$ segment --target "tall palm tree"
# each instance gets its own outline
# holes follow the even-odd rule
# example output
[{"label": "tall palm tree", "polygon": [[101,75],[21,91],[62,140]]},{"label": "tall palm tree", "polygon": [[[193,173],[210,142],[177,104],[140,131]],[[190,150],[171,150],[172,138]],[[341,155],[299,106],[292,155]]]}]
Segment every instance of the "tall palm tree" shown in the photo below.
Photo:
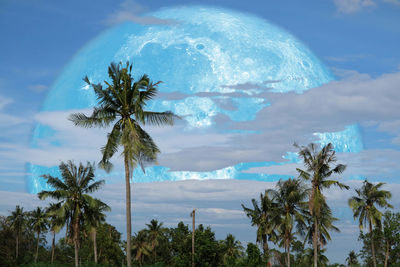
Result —
[{"label": "tall palm tree", "polygon": [[252,226],[257,226],[257,237],[256,241],[262,244],[263,250],[264,258],[268,260],[269,256],[268,240],[273,240],[276,236],[274,228],[279,218],[276,211],[276,206],[273,202],[268,195],[267,189],[264,194],[262,192],[260,195],[260,207],[256,199],[252,199],[253,209],[245,207],[242,203],[242,207],[247,216],[251,219]]},{"label": "tall palm tree", "polygon": [[106,204],[100,201],[95,201],[85,214],[85,220],[86,220],[89,231],[92,237],[93,244],[94,260],[96,265],[98,263],[97,250],[97,229],[101,223],[105,222],[106,214],[105,216],[104,212],[109,211],[111,211],[111,208]]},{"label": "tall palm tree", "polygon": [[284,247],[287,254],[287,266],[290,267],[290,246],[295,237],[295,232],[293,231],[296,226],[300,233],[305,226],[305,218],[304,216],[307,212],[307,205],[304,200],[306,199],[308,192],[305,186],[300,180],[290,178],[285,181],[279,180],[276,186],[277,189],[268,191],[271,195],[272,201],[276,202],[276,207],[280,217],[277,227],[279,238],[282,240],[280,245]]},{"label": "tall palm tree", "polygon": [[140,266],[142,266],[144,260],[144,256],[146,255],[150,255],[151,251],[151,244],[148,243],[148,236],[146,231],[142,230],[141,229],[134,237],[133,235],[132,249],[137,252],[136,253],[135,259],[139,262]]},{"label": "tall palm tree", "polygon": [[117,152],[119,145],[123,148],[122,154],[124,158],[126,191],[126,219],[127,239],[126,254],[128,267],[131,267],[131,202],[130,179],[134,168],[139,164],[143,169],[145,163],[150,163],[155,161],[157,155],[160,151],[150,135],[143,129],[141,125],[172,125],[176,116],[172,113],[168,111],[164,112],[159,112],[145,111],[144,109],[148,101],[154,98],[157,93],[157,87],[160,82],[153,83],[146,74],[135,82],[131,75],[132,67],[127,61],[126,67],[122,67],[122,64],[111,63],[108,69],[108,73],[111,83],[105,81],[106,89],[100,84],[91,84],[86,76],[84,81],[91,85],[97,97],[98,103],[90,116],[80,113],[75,113],[70,116],[70,120],[77,126],[85,127],[89,128],[94,127],[99,127],[104,128],[113,125],[112,129],[108,136],[106,145],[101,149],[102,155],[100,166],[107,171],[111,170],[112,165],[110,162],[111,157]]},{"label": "tall palm tree", "polygon": [[388,202],[392,195],[389,191],[383,190],[381,188],[385,183],[378,183],[374,185],[366,180],[364,180],[362,187],[359,189],[355,189],[357,195],[349,199],[348,203],[353,212],[354,219],[358,218],[360,230],[364,228],[362,227],[368,223],[369,227],[369,232],[371,236],[371,250],[373,259],[373,263],[374,267],[377,267],[376,263],[375,248],[373,238],[373,226],[377,226],[380,227],[381,223],[382,212],[380,212],[376,206],[383,208],[393,208]]},{"label": "tall palm tree", "polygon": [[7,219],[10,223],[10,225],[11,229],[15,231],[16,245],[15,257],[16,261],[18,261],[19,247],[19,242],[22,229],[26,222],[26,214],[23,210],[23,206],[22,208],[18,205],[17,205],[14,211],[12,211],[11,215],[7,217]]},{"label": "tall palm tree", "polygon": [[62,228],[65,224],[65,216],[63,217],[59,216],[57,213],[61,206],[54,203],[50,203],[49,207],[47,209],[47,214],[49,221],[49,228],[52,233],[52,238],[51,259],[51,263],[52,265],[54,261],[55,247],[55,236]]},{"label": "tall palm tree", "polygon": [[241,256],[243,248],[240,241],[235,239],[235,238],[232,234],[228,234],[225,240],[223,240],[223,252],[224,250],[223,259],[224,263],[226,266],[230,266],[231,264],[230,260],[235,260]]},{"label": "tall palm tree", "polygon": [[[319,216],[317,221],[318,227],[314,226],[315,221],[311,215],[308,215],[307,218],[308,230],[305,236],[305,241],[307,241],[311,244],[313,244],[314,239],[317,233],[319,235],[315,238],[319,241],[319,246],[326,246],[327,242],[331,240],[330,231],[340,232],[340,229],[332,224],[340,219],[333,217],[332,211],[328,205],[325,202],[321,207]],[[315,231],[316,227],[318,230],[318,232]]]},{"label": "tall palm tree", "polygon": [[60,207],[57,211],[60,217],[69,216],[69,233],[72,238],[74,244],[75,260],[75,266],[79,265],[78,259],[80,240],[80,228],[84,221],[84,214],[88,212],[93,207],[101,201],[89,195],[100,188],[104,184],[104,180],[98,181],[94,181],[94,166],[88,162],[86,167],[81,163],[77,167],[71,160],[66,163],[62,162],[59,166],[61,173],[62,179],[48,175],[43,175],[41,176],[47,180],[47,184],[54,188],[54,191],[43,191],[37,194],[41,200],[49,197],[58,200]]},{"label": "tall palm tree", "polygon": [[314,267],[318,267],[318,248],[320,241],[318,240],[319,234],[319,224],[318,220],[320,215],[321,209],[325,204],[325,198],[323,194],[323,190],[329,188],[333,185],[337,186],[341,189],[349,189],[349,187],[335,180],[330,180],[329,178],[332,174],[336,173],[340,174],[345,170],[346,166],[342,164],[339,164],[333,167],[332,166],[336,161],[336,156],[332,143],[325,145],[320,151],[318,145],[312,143],[307,146],[303,146],[301,147],[296,144],[295,145],[299,150],[298,154],[303,160],[306,170],[297,169],[301,178],[311,183],[311,188],[309,196],[309,211],[313,219],[314,231],[316,234],[313,235],[314,263]]},{"label": "tall palm tree", "polygon": [[38,254],[40,239],[40,234],[48,229],[48,218],[47,214],[45,210],[39,207],[38,206],[35,210],[30,213],[31,225],[32,229],[37,233],[37,241],[35,259],[35,263],[37,263]]},{"label": "tall palm tree", "polygon": [[152,251],[153,253],[154,263],[156,263],[156,248],[159,244],[159,241],[165,231],[166,230],[162,227],[163,223],[161,222],[160,224],[157,220],[153,219],[150,222],[150,224],[146,224],[147,228],[146,230],[148,238],[150,242]]}]

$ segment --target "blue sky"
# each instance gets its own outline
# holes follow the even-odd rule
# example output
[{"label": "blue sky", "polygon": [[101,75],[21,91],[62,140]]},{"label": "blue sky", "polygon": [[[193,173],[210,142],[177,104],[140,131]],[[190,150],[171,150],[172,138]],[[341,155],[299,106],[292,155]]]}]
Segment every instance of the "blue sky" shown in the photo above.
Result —
[{"label": "blue sky", "polygon": [[[18,204],[29,206],[34,195],[26,193],[26,162],[37,155],[30,148],[32,129],[37,122],[51,121],[56,118],[39,112],[47,93],[73,56],[80,52],[84,45],[116,23],[127,20],[146,24],[146,13],[153,12],[161,8],[179,5],[211,5],[247,13],[263,18],[285,29],[306,45],[336,76],[338,80],[299,96],[288,94],[284,99],[286,106],[272,105],[267,111],[289,121],[309,117],[303,126],[333,132],[343,130],[345,125],[359,124],[364,149],[359,153],[342,153],[339,158],[349,166],[344,178],[352,185],[359,186],[354,177],[360,175],[387,182],[393,190],[399,189],[398,180],[400,153],[400,123],[397,104],[400,99],[400,51],[398,47],[400,40],[400,1],[394,0],[267,1],[100,1],[93,2],[71,1],[4,1],[0,2],[0,63],[0,192],[0,214],[4,214]],[[215,226],[219,237],[223,238],[227,231],[233,232],[243,241],[253,241],[254,231],[240,212],[240,203],[245,203],[273,184],[254,181],[246,182],[247,188],[239,181],[222,182],[218,181],[186,181],[138,185],[138,202],[144,204],[138,208],[134,226],[139,228],[155,216],[170,226],[178,220],[190,221],[187,215],[193,206],[202,206],[204,223]],[[355,240],[358,232],[341,199],[351,196],[351,192],[332,192],[330,200],[340,218],[345,233],[353,239],[343,240],[343,235],[336,235],[328,254],[332,260],[343,261],[348,250],[359,247]],[[275,166],[257,165],[247,171],[247,176],[268,174],[293,175],[294,163]],[[205,134],[201,132],[179,136],[187,139],[203,137],[195,151],[201,152],[211,138],[216,152],[227,137],[216,132]],[[104,193],[114,204],[113,217],[122,219],[114,222],[123,232],[123,208],[112,192],[120,183],[115,181],[108,184]],[[316,108],[318,116],[309,112],[309,108],[303,103],[315,103],[316,99],[327,108]],[[265,155],[275,159],[292,144],[288,143]],[[217,163],[206,170],[211,171],[234,165],[235,160]],[[257,131],[266,131],[278,127],[278,122],[255,127]],[[198,171],[200,167],[187,167],[171,164],[174,170]],[[156,130],[156,136],[172,136],[177,133],[168,130]],[[235,162],[257,162],[258,157],[253,155],[248,158],[242,157]],[[302,136],[306,132],[287,127],[296,136]],[[172,212],[166,215],[159,203],[165,203]],[[254,127],[249,121],[236,127]],[[188,192],[200,192],[190,196],[181,190],[184,186]],[[194,156],[183,152],[176,159]],[[20,192],[17,198],[10,198],[11,192]],[[231,214],[229,218],[218,217],[217,214]],[[243,145],[253,149],[254,143],[248,142]],[[271,133],[266,133],[265,138],[277,138]],[[168,149],[174,146],[172,142],[162,146]],[[188,201],[186,205],[178,205],[183,199]],[[269,114],[260,112],[257,119]],[[350,245],[345,248],[340,247],[343,242]],[[158,197],[140,189],[156,193]],[[324,121],[324,115],[329,118],[329,122]],[[168,188],[169,194],[161,189]],[[343,107],[346,100],[349,106]],[[279,97],[273,99],[279,103]]]}]

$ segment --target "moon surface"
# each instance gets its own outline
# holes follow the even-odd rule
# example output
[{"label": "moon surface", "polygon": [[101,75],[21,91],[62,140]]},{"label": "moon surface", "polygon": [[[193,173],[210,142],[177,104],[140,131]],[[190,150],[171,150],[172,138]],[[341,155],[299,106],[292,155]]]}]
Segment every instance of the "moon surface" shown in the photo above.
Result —
[{"label": "moon surface", "polygon": [[[157,18],[158,25],[141,25],[129,22],[118,25],[108,30],[90,42],[76,54],[56,80],[48,94],[42,108],[46,112],[86,109],[96,106],[96,98],[92,90],[81,80],[86,74],[93,83],[100,83],[108,79],[107,68],[111,62],[133,62],[135,75],[148,74],[152,79],[164,81],[159,87],[160,97],[150,103],[146,108],[156,111],[170,110],[185,119],[185,130],[189,132],[194,129],[207,129],[215,127],[217,115],[223,115],[234,121],[247,121],[255,119],[257,112],[271,104],[256,95],[265,90],[284,93],[293,91],[299,93],[332,81],[334,77],[329,70],[307,47],[285,30],[265,20],[252,15],[226,9],[194,6],[167,8],[148,15]],[[135,181],[142,182],[193,179],[253,179],[269,181],[273,178],[264,174],[245,174],[240,171],[258,164],[255,163],[243,163],[208,172],[175,171],[171,173],[166,166],[147,167],[146,175],[136,170]],[[362,148],[358,128],[350,125],[343,133],[317,133],[322,143],[333,142],[339,151],[357,152]],[[47,173],[58,175],[57,165],[52,167],[28,163],[28,167],[30,174],[27,178],[28,190],[33,194],[45,189],[46,185],[40,175]],[[45,124],[37,124],[32,135],[32,148],[38,148],[43,141],[52,137],[57,130]],[[58,146],[62,149],[63,145],[55,140],[53,145]],[[113,175],[123,175],[116,170]],[[265,166],[274,163],[261,163]]]}]

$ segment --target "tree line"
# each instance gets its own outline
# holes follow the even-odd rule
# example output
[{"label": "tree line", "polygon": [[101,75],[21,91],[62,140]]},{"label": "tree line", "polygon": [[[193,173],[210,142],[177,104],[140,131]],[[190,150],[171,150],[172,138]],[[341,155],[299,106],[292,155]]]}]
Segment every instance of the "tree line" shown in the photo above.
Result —
[{"label": "tree line", "polygon": [[[69,118],[76,126],[89,128],[94,127],[112,129],[107,135],[107,142],[101,149],[101,159],[98,166],[109,172],[112,168],[111,159],[121,147],[125,169],[126,197],[126,228],[127,238],[125,242],[120,241],[120,234],[112,226],[105,223],[105,212],[111,209],[107,204],[89,195],[104,185],[104,181],[95,181],[93,163],[75,165],[72,161],[60,164],[61,177],[42,176],[54,190],[39,192],[39,199],[51,198],[54,202],[45,210],[38,208],[27,216],[19,206],[11,215],[1,220],[1,233],[14,240],[15,254],[6,249],[1,251],[0,259],[11,266],[24,262],[25,255],[32,255],[31,261],[38,262],[41,249],[47,251],[43,245],[43,235],[49,228],[53,235],[50,264],[55,262],[56,248],[65,250],[61,257],[69,257],[76,267],[89,261],[88,252],[82,256],[82,250],[86,247],[91,247],[93,261],[95,265],[106,255],[104,250],[100,250],[97,240],[101,233],[100,229],[107,229],[115,234],[109,237],[110,247],[114,251],[113,258],[109,254],[101,263],[109,265],[155,264],[160,261],[167,266],[189,266],[187,259],[191,259],[191,252],[177,249],[187,241],[181,238],[180,242],[173,242],[173,230],[162,231],[161,239],[155,238],[157,230],[142,230],[131,236],[131,181],[134,168],[140,167],[144,170],[147,165],[155,162],[160,151],[152,138],[142,127],[148,125],[172,125],[179,117],[169,111],[157,112],[145,110],[146,104],[156,96],[159,82],[153,83],[146,74],[135,81],[132,76],[132,65],[127,62],[125,66],[113,63],[108,68],[109,81],[104,82],[105,86],[91,83],[87,76],[83,80],[92,88],[97,98],[97,104],[89,116],[83,113],[72,114]],[[194,233],[200,236],[204,233],[208,241],[197,249],[195,255],[196,266],[313,266],[326,266],[328,261],[324,255],[324,247],[331,238],[330,231],[340,231],[334,224],[338,219],[334,217],[323,192],[333,186],[345,190],[350,188],[346,185],[330,178],[334,174],[341,174],[347,166],[340,164],[335,165],[336,157],[332,144],[325,145],[320,151],[318,145],[311,144],[304,147],[296,145],[299,150],[298,154],[304,163],[305,169],[297,169],[300,177],[278,182],[276,189],[266,190],[260,197],[259,201],[252,199],[252,207],[241,206],[251,220],[251,224],[257,228],[256,242],[261,245],[262,254],[256,244],[249,243],[245,253],[238,241],[231,234],[224,240],[216,241],[211,228],[199,227]],[[378,208],[392,208],[388,201],[391,196],[390,192],[381,189],[383,183],[373,184],[365,180],[363,185],[349,201],[349,205],[359,222],[360,228],[368,225],[368,233],[361,232],[360,239],[365,243],[361,254],[362,258],[369,253],[368,263],[375,267],[381,262],[382,246],[384,250],[384,265],[395,264],[396,240],[385,237],[389,230],[382,230],[382,213]],[[56,245],[54,237],[60,229],[65,229],[65,235]],[[148,227],[163,229],[157,221],[151,221]],[[283,253],[268,246],[271,242],[275,245],[284,249]],[[32,253],[32,248],[26,246],[34,244],[28,240],[36,242],[36,252]],[[168,244],[164,249],[156,251],[164,241]],[[184,232],[185,225],[181,224],[176,228]],[[117,253],[126,257],[124,261],[117,257]],[[4,247],[10,248],[10,242],[4,243]],[[237,249],[227,249],[228,243]],[[350,258],[358,258],[354,252]],[[68,252],[73,249],[73,258]],[[23,256],[19,254],[23,246]],[[205,251],[203,256],[201,249]]]},{"label": "tree line", "polygon": [[[89,195],[99,189],[103,181],[94,181],[92,164],[75,166],[72,162],[60,163],[61,178],[44,176],[55,189],[51,191],[43,191],[37,195],[41,198],[50,196],[59,201],[44,208],[38,207],[32,211],[27,212],[19,206],[8,216],[0,216],[0,266],[70,266],[76,264],[83,266],[126,266],[125,251],[127,242],[121,239],[121,235],[113,225],[107,224],[105,212],[109,210],[106,204]],[[260,202],[252,198],[253,208],[247,208],[242,204],[243,210],[257,229],[256,243],[248,243],[245,248],[232,234],[228,234],[224,240],[217,240],[211,227],[204,227],[201,223],[195,230],[195,266],[257,267],[262,266],[314,266],[313,234],[315,229],[307,200],[311,191],[300,179],[279,180],[275,189],[269,189],[260,194]],[[359,238],[364,245],[358,254],[353,251],[349,252],[347,259],[347,266],[374,266],[376,260],[377,266],[400,266],[400,214],[387,211],[382,215],[377,206],[388,206],[387,200],[390,196],[389,192],[381,189],[383,183],[373,184],[365,181],[348,202],[361,226],[365,224],[371,225],[372,230],[365,233],[361,230]],[[135,233],[131,239],[132,265],[137,266],[190,266],[192,262],[192,230],[181,221],[176,227],[164,228],[163,223],[153,219],[145,228]],[[329,230],[340,231],[332,223],[337,219],[322,209],[319,227],[319,243],[325,245],[330,238]],[[325,254],[326,250],[319,244],[317,258],[318,266],[338,266],[338,264],[330,264]],[[51,245],[47,244],[46,233],[51,233]],[[56,244],[55,234],[63,235]],[[268,242],[275,243],[274,247],[269,247]],[[280,251],[276,247],[282,247],[285,251]],[[362,265],[358,258],[364,259]]]}]

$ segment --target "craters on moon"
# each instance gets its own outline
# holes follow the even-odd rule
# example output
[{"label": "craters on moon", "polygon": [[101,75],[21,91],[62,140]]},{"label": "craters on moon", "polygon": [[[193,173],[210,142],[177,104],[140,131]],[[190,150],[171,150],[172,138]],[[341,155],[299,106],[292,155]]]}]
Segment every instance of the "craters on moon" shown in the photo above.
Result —
[{"label": "craters on moon", "polygon": [[201,50],[202,50],[206,47],[204,45],[200,43],[201,44],[197,44],[196,47],[196,49]]}]

